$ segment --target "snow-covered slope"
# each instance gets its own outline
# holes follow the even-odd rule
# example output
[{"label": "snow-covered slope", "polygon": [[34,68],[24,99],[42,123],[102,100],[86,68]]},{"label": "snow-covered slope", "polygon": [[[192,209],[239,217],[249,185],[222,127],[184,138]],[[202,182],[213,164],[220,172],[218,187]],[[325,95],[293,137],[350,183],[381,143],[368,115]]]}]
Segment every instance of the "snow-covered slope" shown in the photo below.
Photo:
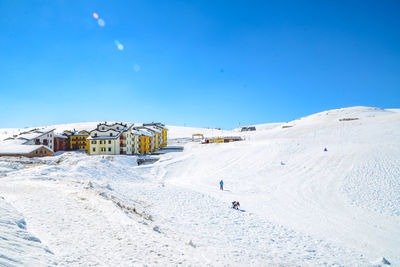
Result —
[{"label": "snow-covered slope", "polygon": [[[399,261],[400,247],[400,113],[396,110],[384,110],[361,107],[335,110],[320,113],[288,123],[294,127],[287,128],[277,127],[265,131],[247,132],[252,137],[248,142],[206,146],[190,145],[186,150],[189,155],[185,160],[167,168],[168,174],[165,178],[169,182],[204,192],[215,190],[217,179],[223,177],[230,192],[218,195],[222,202],[240,198],[242,204],[255,213],[265,214],[268,219],[300,231],[353,248],[358,248],[361,253],[372,259],[381,256],[389,255]],[[344,118],[358,118],[358,120],[339,121]],[[323,151],[326,146],[328,152]]]},{"label": "snow-covered slope", "polygon": [[[400,110],[386,110],[364,107],[353,107],[322,112],[287,123],[256,125],[257,132],[220,131],[209,129],[169,126],[169,143],[184,145],[185,151],[165,153],[156,164],[136,166],[135,157],[115,156],[110,157],[90,156],[80,153],[66,153],[53,157],[29,160],[0,158],[0,190],[2,213],[15,218],[6,220],[13,222],[23,219],[27,222],[24,231],[41,240],[39,244],[20,241],[24,249],[12,253],[11,243],[0,243],[0,259],[9,264],[22,265],[31,259],[36,265],[114,265],[131,266],[136,264],[159,265],[249,265],[260,266],[271,265],[302,266],[339,265],[352,266],[385,265],[385,260],[398,267],[400,262]],[[189,141],[193,132],[207,135],[242,135],[247,138],[243,142],[204,145]],[[230,203],[234,200],[240,200],[242,211],[231,210]],[[0,226],[0,235],[14,235],[15,230]],[[219,179],[225,181],[225,191],[219,190]],[[62,131],[72,125],[54,126]],[[21,262],[4,261],[5,257]]]},{"label": "snow-covered slope", "polygon": [[0,241],[1,239],[0,248],[0,266],[31,265],[31,266],[45,264],[51,265],[55,262],[52,262],[53,254],[46,246],[42,244],[40,240],[27,231],[26,226],[26,222],[22,214],[15,210],[10,204],[5,201],[3,197],[0,197]]}]

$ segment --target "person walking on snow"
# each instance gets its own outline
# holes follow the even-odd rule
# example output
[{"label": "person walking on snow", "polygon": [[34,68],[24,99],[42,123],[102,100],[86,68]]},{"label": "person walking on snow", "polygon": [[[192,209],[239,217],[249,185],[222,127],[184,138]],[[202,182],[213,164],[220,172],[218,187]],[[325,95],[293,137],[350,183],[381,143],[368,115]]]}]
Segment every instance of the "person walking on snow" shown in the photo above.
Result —
[{"label": "person walking on snow", "polygon": [[220,185],[220,190],[223,190],[223,180],[221,178]]}]

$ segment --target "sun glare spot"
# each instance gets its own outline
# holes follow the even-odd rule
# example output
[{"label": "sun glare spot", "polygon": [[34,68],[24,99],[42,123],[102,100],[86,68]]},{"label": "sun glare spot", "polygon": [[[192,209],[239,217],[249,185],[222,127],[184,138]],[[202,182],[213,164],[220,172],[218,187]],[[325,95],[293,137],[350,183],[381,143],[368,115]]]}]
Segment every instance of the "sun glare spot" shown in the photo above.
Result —
[{"label": "sun glare spot", "polygon": [[97,19],[99,18],[99,15],[95,12],[94,11],[93,16],[96,20]]},{"label": "sun glare spot", "polygon": [[102,27],[106,26],[105,25],[105,21],[102,19],[98,19],[98,25]]}]

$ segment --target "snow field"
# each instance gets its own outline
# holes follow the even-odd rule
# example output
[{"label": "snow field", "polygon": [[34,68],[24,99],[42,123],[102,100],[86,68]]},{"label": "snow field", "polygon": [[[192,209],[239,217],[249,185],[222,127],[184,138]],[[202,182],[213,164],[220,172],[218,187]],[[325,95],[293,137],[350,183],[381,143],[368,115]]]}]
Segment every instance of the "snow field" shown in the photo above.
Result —
[{"label": "snow field", "polygon": [[[184,244],[176,244],[161,234],[153,230],[154,226],[150,216],[140,216],[143,212],[137,203],[132,204],[137,210],[138,215],[132,211],[128,211],[128,206],[123,200],[113,196],[113,191],[109,184],[102,186],[93,181],[87,184],[79,181],[70,180],[42,179],[40,172],[38,176],[26,176],[22,179],[16,179],[1,188],[2,193],[25,215],[29,230],[39,234],[43,243],[49,244],[54,254],[54,261],[60,266],[88,265],[115,266],[131,266],[137,264],[147,264],[154,265],[161,264],[160,260],[173,264],[196,263],[195,259],[191,257],[191,253],[186,251],[189,247]],[[20,258],[31,257],[24,253]]]},{"label": "snow field", "polygon": [[[123,156],[101,157],[75,153],[64,153],[57,156],[32,160],[0,158],[1,177],[0,182],[0,207],[7,207],[1,213],[16,217],[6,222],[26,221],[26,231],[42,243],[19,241],[26,249],[11,253],[13,246],[7,243],[0,252],[18,262],[14,265],[23,265],[31,259],[35,266],[47,266],[54,263],[63,266],[97,265],[104,266],[168,265],[221,266],[383,266],[387,260],[394,266],[400,265],[400,115],[399,110],[385,110],[362,107],[355,107],[322,112],[287,123],[259,125],[256,132],[219,131],[208,129],[169,126],[169,144],[185,145],[185,151],[160,154],[160,160],[154,164],[137,166],[135,157]],[[247,137],[245,141],[232,143],[203,145],[189,141],[193,132],[207,135],[241,135]],[[233,200],[240,201],[243,212],[229,208]],[[15,233],[0,225],[0,236]],[[219,179],[225,182],[225,191],[219,191]],[[59,129],[73,127],[65,124]],[[354,120],[341,121],[344,117]]]}]

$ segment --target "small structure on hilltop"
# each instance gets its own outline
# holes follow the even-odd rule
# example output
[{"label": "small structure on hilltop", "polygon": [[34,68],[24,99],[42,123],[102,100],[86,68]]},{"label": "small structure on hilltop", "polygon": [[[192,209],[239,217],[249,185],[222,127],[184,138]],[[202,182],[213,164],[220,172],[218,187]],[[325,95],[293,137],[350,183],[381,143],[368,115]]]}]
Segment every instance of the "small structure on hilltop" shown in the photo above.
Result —
[{"label": "small structure on hilltop", "polygon": [[339,119],[339,121],[346,121],[359,120],[359,118],[343,118]]},{"label": "small structure on hilltop", "polygon": [[[196,137],[201,137],[198,139],[202,140],[204,139],[204,135],[199,133],[195,133],[197,134],[192,134],[192,141],[195,141],[195,136]],[[197,139],[199,138],[196,138]]]},{"label": "small structure on hilltop", "polygon": [[254,126],[249,126],[247,127],[241,127],[241,132],[248,131],[256,131],[256,127]]},{"label": "small structure on hilltop", "polygon": [[215,143],[226,143],[238,141],[242,141],[243,139],[242,137],[238,136],[227,136],[225,137],[209,137],[205,138],[202,144]]}]

